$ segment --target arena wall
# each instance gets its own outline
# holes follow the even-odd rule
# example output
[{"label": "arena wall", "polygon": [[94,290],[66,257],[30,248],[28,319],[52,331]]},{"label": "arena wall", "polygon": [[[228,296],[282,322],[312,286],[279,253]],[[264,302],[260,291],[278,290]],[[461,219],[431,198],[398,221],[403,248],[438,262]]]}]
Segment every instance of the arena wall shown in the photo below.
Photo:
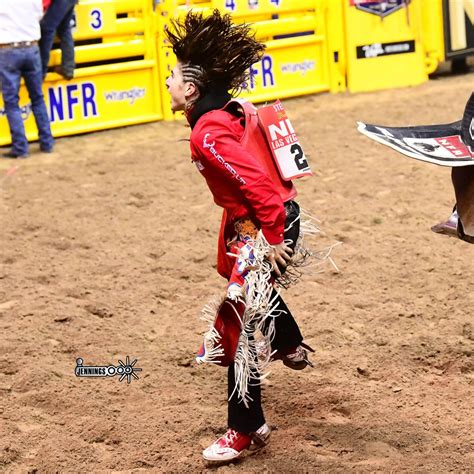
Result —
[{"label": "arena wall", "polygon": [[[164,82],[175,61],[162,33],[172,17],[183,16],[191,8],[207,13],[216,8],[232,14],[236,22],[250,22],[255,29],[256,35],[268,47],[262,61],[252,67],[250,83],[243,96],[258,102],[328,91],[335,93],[346,91],[355,92],[416,85],[425,82],[443,60],[474,54],[474,6],[467,0],[392,0],[388,1],[344,0],[80,0],[77,6],[74,33],[77,66],[74,79],[68,82],[54,72],[48,72],[44,84],[44,94],[55,137],[153,121],[175,119],[169,107],[170,101]],[[37,140],[37,133],[27,92],[23,84],[20,93],[20,103],[28,139]],[[3,105],[0,100],[0,145],[10,144],[9,129]],[[51,56],[51,71],[61,63],[60,49],[54,49]]]}]

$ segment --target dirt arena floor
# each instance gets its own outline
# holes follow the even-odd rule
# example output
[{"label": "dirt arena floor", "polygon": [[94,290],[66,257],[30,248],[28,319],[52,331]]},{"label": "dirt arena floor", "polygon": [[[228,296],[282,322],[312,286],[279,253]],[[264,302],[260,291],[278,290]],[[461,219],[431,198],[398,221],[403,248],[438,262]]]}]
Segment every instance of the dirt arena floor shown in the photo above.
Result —
[{"label": "dirt arena floor", "polygon": [[[191,163],[186,141],[189,131],[182,122],[150,124],[58,140],[54,155],[33,153],[27,161],[0,161],[0,322],[0,439],[1,447],[0,470],[10,472],[141,472],[348,472],[474,472],[474,349],[473,294],[474,246],[430,232],[430,226],[449,215],[454,202],[449,170],[410,160],[369,140],[356,132],[356,120],[391,125],[442,123],[459,120],[474,84],[474,73],[441,77],[419,87],[355,95],[317,95],[284,102],[315,172],[315,177],[298,183],[300,204],[319,217],[327,236],[314,242],[314,249],[328,241],[343,241],[334,253],[340,274],[330,268],[324,273],[308,272],[298,286],[286,291],[286,298],[301,325],[307,342],[316,348],[315,368],[296,373],[275,362],[264,390],[266,417],[273,430],[271,443],[263,451],[226,466],[214,467],[201,459],[201,450],[226,429],[225,369],[196,365],[193,358],[205,326],[199,319],[200,308],[226,286],[215,270],[215,251],[220,212],[213,204],[203,179]],[[129,355],[142,370],[130,384],[115,378],[76,378],[76,358],[83,358],[85,365],[115,365]]]}]

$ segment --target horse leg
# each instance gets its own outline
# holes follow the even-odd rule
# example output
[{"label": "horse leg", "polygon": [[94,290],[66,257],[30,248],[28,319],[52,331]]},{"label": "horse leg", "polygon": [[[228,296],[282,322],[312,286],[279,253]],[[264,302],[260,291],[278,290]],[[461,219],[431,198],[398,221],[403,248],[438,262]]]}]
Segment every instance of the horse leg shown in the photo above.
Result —
[{"label": "horse leg", "polygon": [[452,180],[455,192],[457,204],[457,210],[464,232],[465,236],[464,240],[474,243],[474,166],[466,166],[462,167],[456,167],[452,168]]}]

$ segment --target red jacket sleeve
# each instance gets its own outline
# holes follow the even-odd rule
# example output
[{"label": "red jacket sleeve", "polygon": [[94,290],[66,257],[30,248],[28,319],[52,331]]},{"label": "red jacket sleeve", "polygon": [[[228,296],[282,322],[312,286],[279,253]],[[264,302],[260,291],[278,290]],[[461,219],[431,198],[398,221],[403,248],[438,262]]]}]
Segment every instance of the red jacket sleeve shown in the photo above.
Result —
[{"label": "red jacket sleeve", "polygon": [[262,231],[268,242],[272,245],[281,243],[284,239],[285,212],[283,202],[272,181],[265,171],[253,156],[244,149],[236,137],[235,130],[225,122],[226,112],[218,112],[210,119],[206,117],[205,125],[197,128],[193,133],[191,141],[191,149],[194,156],[198,156],[205,161],[205,166],[213,168],[222,180],[225,180],[226,186],[238,188],[252,209],[261,226]]}]

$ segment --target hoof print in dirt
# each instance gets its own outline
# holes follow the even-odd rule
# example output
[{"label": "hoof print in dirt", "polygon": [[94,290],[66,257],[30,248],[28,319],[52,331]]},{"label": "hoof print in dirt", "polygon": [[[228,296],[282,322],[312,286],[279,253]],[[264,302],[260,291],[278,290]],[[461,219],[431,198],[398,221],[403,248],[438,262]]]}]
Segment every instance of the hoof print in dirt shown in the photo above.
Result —
[{"label": "hoof print in dirt", "polygon": [[107,308],[102,306],[96,305],[87,305],[85,308],[89,313],[100,318],[109,318],[113,317],[113,313]]}]

